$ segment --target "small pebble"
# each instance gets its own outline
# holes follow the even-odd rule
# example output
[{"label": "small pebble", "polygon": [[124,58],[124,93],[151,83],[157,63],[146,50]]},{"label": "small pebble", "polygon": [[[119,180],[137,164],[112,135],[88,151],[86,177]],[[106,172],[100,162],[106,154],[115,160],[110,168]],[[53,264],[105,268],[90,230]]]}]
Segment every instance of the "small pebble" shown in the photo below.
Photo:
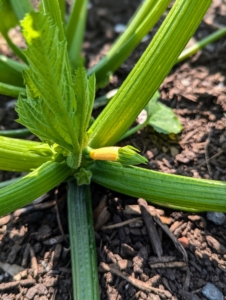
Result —
[{"label": "small pebble", "polygon": [[116,24],[115,28],[114,26],[114,31],[117,33],[121,33],[125,31],[126,27],[126,25],[122,24]]},{"label": "small pebble", "polygon": [[216,225],[222,225],[225,221],[226,217],[224,213],[220,212],[207,212],[206,216],[208,220],[213,222]]},{"label": "small pebble", "polygon": [[209,300],[224,300],[224,297],[221,291],[213,284],[208,282],[202,289],[202,293],[204,297],[205,297]]}]

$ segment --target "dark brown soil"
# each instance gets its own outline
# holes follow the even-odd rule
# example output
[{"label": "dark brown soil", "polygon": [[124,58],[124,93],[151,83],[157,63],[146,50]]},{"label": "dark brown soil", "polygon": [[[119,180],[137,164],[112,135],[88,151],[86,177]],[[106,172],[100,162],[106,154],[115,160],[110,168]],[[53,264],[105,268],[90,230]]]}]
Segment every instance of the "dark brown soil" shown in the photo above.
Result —
[{"label": "dark brown soil", "polygon": [[[103,209],[95,215],[96,241],[99,270],[100,300],[109,299],[155,299],[208,299],[202,295],[202,289],[208,282],[212,283],[226,296],[226,221],[221,225],[215,225],[206,218],[206,213],[194,214],[162,209],[157,211],[161,221],[155,216],[150,218],[150,211],[142,201],[113,192],[93,183],[92,190],[94,210],[101,202]],[[156,133],[151,127],[147,127],[134,135],[122,144],[130,144],[138,148],[149,159],[148,168],[164,172],[195,177],[226,181],[226,120],[224,116],[226,109],[226,38],[222,39],[210,45],[185,62],[175,66],[160,88],[162,102],[173,108],[184,128],[179,136],[168,136]],[[0,299],[72,299],[70,253],[67,232],[66,187],[63,185],[46,195],[39,206],[30,206],[26,209],[0,219],[0,263],[17,264],[26,270],[16,282],[2,269],[0,273]],[[84,50],[87,66],[92,66],[105,54],[116,37],[114,26],[119,23],[126,24],[139,1],[116,0],[112,1],[94,0],[89,10],[88,21]],[[226,1],[215,0],[195,36],[199,39],[214,31],[218,27],[226,24]],[[97,94],[101,95],[120,85],[141,55],[152,37],[155,28],[146,42],[142,42],[133,54],[120,68],[113,77],[108,87]],[[9,108],[7,99],[1,98],[0,109],[0,129],[18,128],[19,125],[12,120],[16,118],[13,108]],[[0,171],[0,182],[19,175]],[[0,51],[6,53],[5,47],[0,47]],[[154,233],[155,239],[149,239]],[[166,225],[160,227],[161,222]]]}]

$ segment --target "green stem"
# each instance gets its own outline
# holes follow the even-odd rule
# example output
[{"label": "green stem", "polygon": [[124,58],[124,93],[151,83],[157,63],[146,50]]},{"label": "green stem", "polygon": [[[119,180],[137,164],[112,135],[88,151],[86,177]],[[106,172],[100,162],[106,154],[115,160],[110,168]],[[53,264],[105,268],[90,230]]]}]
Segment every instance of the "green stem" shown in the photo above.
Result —
[{"label": "green stem", "polygon": [[26,205],[37,198],[41,196],[65,180],[72,172],[70,168],[64,163],[46,162],[38,168],[32,172],[20,179],[16,182],[0,190],[0,214],[3,215],[7,214],[13,211]]},{"label": "green stem", "polygon": [[147,104],[175,63],[178,57],[199,24],[212,0],[177,0],[160,28],[150,44],[142,56],[120,88],[115,96],[105,108],[92,125],[89,130],[90,137],[89,146],[93,148],[97,148],[105,146],[109,146],[115,144],[120,137],[126,132],[141,111]]},{"label": "green stem", "polygon": [[92,210],[90,192],[89,186],[84,185],[79,187],[75,181],[69,181],[68,200],[68,216],[71,252],[72,268],[73,290],[73,299],[78,300],[82,299],[85,300],[99,300],[98,281],[98,277],[96,255],[96,248],[95,243]]},{"label": "green stem", "polygon": [[148,125],[149,118],[143,123],[135,126],[130,129],[124,134],[123,135],[119,140],[120,141],[124,139],[125,139],[138,131],[142,129],[147,125]]},{"label": "green stem", "polygon": [[37,146],[41,146],[42,143],[31,141],[16,139],[4,137],[0,136],[0,170],[11,171],[25,172],[38,167],[52,158],[48,156],[42,156],[30,150],[33,149]]},{"label": "green stem", "polygon": [[82,59],[81,55],[82,45],[84,37],[84,33],[86,21],[87,9],[87,0],[76,0],[73,5],[73,6],[69,19],[66,29],[66,36],[68,44],[68,48],[69,58],[71,65],[72,69],[75,69],[82,65]]},{"label": "green stem", "polygon": [[22,129],[6,130],[0,130],[0,136],[11,137],[16,137],[14,138],[21,137],[22,137],[32,134],[27,128],[20,128]]},{"label": "green stem", "polygon": [[24,88],[12,85],[0,82],[0,94],[16,98],[22,93],[22,94],[26,95],[26,89]]},{"label": "green stem", "polygon": [[21,49],[15,45],[9,37],[7,33],[6,34],[2,33],[9,46],[18,57],[25,63],[27,63],[27,61],[26,57]]},{"label": "green stem", "polygon": [[186,59],[196,53],[207,45],[219,39],[225,35],[226,35],[226,27],[224,27],[220,29],[209,35],[205,38],[195,43],[195,44],[188,48],[183,50],[178,59],[177,62],[178,63]]},{"label": "green stem", "polygon": [[22,75],[22,72],[28,68],[29,67],[25,64],[20,62],[18,62],[4,55],[0,55],[0,61],[3,62],[9,66],[13,69],[17,71]]},{"label": "green stem", "polygon": [[114,97],[118,90],[119,89],[114,89],[110,91],[104,95],[95,99],[94,105],[93,108],[96,109],[100,107],[104,106]]},{"label": "green stem", "polygon": [[124,167],[118,163],[98,161],[93,165],[91,170],[93,174],[92,180],[95,182],[108,188],[124,194],[139,198],[143,198],[153,203],[175,209],[189,211],[219,211],[226,212],[226,199],[225,201],[226,186],[225,182],[193,178],[163,173],[136,167]]}]

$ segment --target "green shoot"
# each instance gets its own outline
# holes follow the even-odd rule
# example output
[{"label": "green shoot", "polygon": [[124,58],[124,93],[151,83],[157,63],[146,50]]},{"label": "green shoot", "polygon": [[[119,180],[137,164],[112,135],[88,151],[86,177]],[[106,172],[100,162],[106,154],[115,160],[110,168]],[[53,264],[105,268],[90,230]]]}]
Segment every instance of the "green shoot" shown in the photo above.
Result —
[{"label": "green shoot", "polygon": [[8,130],[1,130],[0,132],[0,136],[11,137],[15,137],[15,138],[27,136],[31,134],[31,133],[28,129],[24,128],[20,129]]},{"label": "green shoot", "polygon": [[90,138],[89,146],[93,148],[111,145],[118,141],[121,137],[128,129],[134,121],[139,113],[145,107],[175,63],[179,55],[196,29],[211,1],[201,0],[198,6],[196,0],[190,0],[185,2],[182,0],[178,0],[170,11],[165,20],[150,44],[115,96],[95,121],[89,130]]},{"label": "green shoot", "polygon": [[17,94],[21,94],[25,95],[26,93],[26,92],[25,88],[20,87],[0,82],[0,93],[7,96],[16,97],[19,95]]},{"label": "green shoot", "polygon": [[78,68],[78,67],[83,65],[83,60],[81,56],[82,44],[83,43],[85,26],[88,1],[86,0],[76,0],[73,5],[71,13],[66,28],[66,34],[68,45],[68,50],[69,58],[71,65],[72,69]]},{"label": "green shoot", "polygon": [[193,45],[183,50],[178,59],[177,62],[178,63],[186,59],[196,53],[207,45],[213,42],[226,35],[226,27],[222,27],[224,28],[219,29],[215,32],[211,34],[199,41],[198,41]]}]

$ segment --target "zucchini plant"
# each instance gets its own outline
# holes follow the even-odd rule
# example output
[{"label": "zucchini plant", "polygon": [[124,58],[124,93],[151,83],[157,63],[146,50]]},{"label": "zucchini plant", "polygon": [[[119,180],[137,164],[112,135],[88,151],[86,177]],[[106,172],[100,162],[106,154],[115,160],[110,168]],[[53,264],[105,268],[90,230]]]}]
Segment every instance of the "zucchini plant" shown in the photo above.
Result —
[{"label": "zucchini plant", "polygon": [[5,182],[0,190],[0,210],[1,216],[27,204],[64,181],[68,181],[68,212],[71,249],[74,299],[99,299],[97,269],[95,257],[95,246],[89,185],[92,181],[119,192],[136,197],[142,197],[151,202],[168,207],[189,211],[226,211],[226,183],[222,182],[192,178],[161,173],[135,166],[146,163],[146,159],[140,155],[138,150],[130,146],[120,147],[114,146],[126,133],[142,109],[147,105],[166,76],[177,61],[179,56],[202,19],[212,0],[177,0],[153,39],[116,94],[95,120],[90,122],[97,88],[106,84],[110,76],[127,57],[159,18],[169,4],[170,0],[145,0],[132,19],[126,31],[116,42],[108,54],[88,72],[84,69],[81,48],[84,32],[87,0],[79,0],[74,3],[68,22],[64,22],[65,1],[61,0],[42,0],[38,12],[33,10],[28,0],[14,1],[3,1],[2,10],[7,9],[14,17],[12,24],[7,23],[4,17],[1,30],[8,41],[8,29],[21,19],[22,33],[26,40],[27,47],[25,51],[18,49],[10,40],[9,45],[24,63],[19,63],[2,56],[0,60],[0,93],[12,96],[19,95],[16,110],[19,116],[18,121],[39,138],[39,142],[0,136],[0,170],[29,172],[26,176],[8,185]]}]

